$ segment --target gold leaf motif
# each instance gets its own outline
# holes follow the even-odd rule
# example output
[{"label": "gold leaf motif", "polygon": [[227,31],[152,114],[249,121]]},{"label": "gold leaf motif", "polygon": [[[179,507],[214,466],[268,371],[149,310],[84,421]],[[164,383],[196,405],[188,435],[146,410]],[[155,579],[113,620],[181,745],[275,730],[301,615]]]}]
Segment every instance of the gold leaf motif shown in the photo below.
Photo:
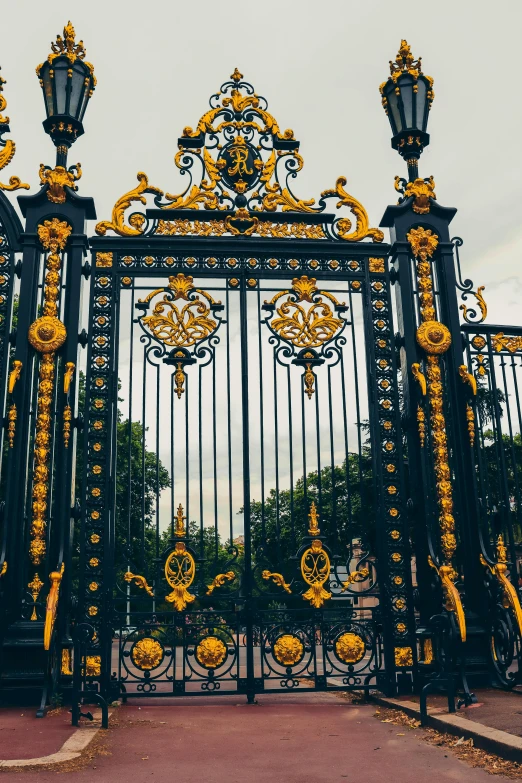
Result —
[{"label": "gold leaf motif", "polygon": [[230,571],[216,575],[210,585],[208,585],[206,595],[209,596],[213,593],[215,589],[220,587],[224,585],[227,581],[232,581],[235,579],[236,575],[234,571]]},{"label": "gold leaf motif", "polygon": [[143,233],[143,226],[145,222],[145,216],[136,216],[130,227],[125,224],[125,211],[131,206],[132,202],[137,201],[142,204],[146,204],[146,199],[144,194],[149,193],[159,196],[163,196],[163,191],[156,187],[149,185],[147,175],[143,172],[138,172],[137,177],[139,183],[137,187],[120,197],[114,205],[112,213],[111,221],[102,221],[97,224],[95,228],[96,233],[102,236],[106,234],[107,230],[112,230],[117,234],[121,236],[138,236]]},{"label": "gold leaf motif", "polygon": [[345,218],[338,223],[339,237],[345,241],[360,241],[368,236],[375,242],[382,242],[384,238],[384,233],[379,229],[369,227],[369,220],[368,215],[363,205],[347,192],[344,188],[347,182],[346,177],[342,176],[337,179],[335,188],[323,191],[321,195],[322,198],[338,196],[339,200],[336,207],[347,206],[352,212],[356,219],[356,227],[354,231],[350,233],[351,225],[351,221]]},{"label": "gold leaf motif", "polygon": [[491,338],[492,345],[496,352],[499,353],[503,350],[507,350],[512,354],[522,350],[522,336],[506,336],[501,332]]},{"label": "gold leaf motif", "polygon": [[[413,181],[407,182],[404,194],[405,198],[413,197],[414,201],[412,207],[414,212],[418,214],[427,214],[430,210],[430,199],[436,200],[436,195],[434,189],[436,185],[432,176],[426,181],[418,177]],[[400,177],[396,177],[396,185],[399,178]]]},{"label": "gold leaf motif", "polygon": [[273,655],[277,662],[283,666],[290,667],[294,666],[300,662],[304,655],[304,646],[301,640],[296,636],[292,634],[283,634],[277,638],[272,648]]},{"label": "gold leaf motif", "polygon": [[407,235],[407,239],[411,246],[413,254],[416,258],[420,258],[421,261],[427,261],[427,259],[432,257],[438,245],[438,237],[429,229],[425,229],[421,227],[415,229],[410,229]]},{"label": "gold leaf motif", "polygon": [[262,575],[262,579],[267,580],[272,579],[274,583],[278,586],[282,587],[287,593],[291,594],[291,589],[289,584],[285,582],[283,575],[279,573],[275,572],[271,572],[268,570],[263,570]]},{"label": "gold leaf motif", "polygon": [[478,305],[481,312],[481,318],[476,320],[472,320],[470,316],[468,316],[468,311],[469,309],[464,303],[460,305],[460,308],[463,312],[463,316],[464,320],[468,323],[472,323],[477,324],[482,323],[486,319],[487,315],[487,305],[482,294],[482,291],[485,290],[485,286],[479,286],[475,292],[471,292],[475,296]]},{"label": "gold leaf motif", "polygon": [[149,596],[154,597],[154,593],[152,588],[149,585],[145,577],[140,575],[135,574],[129,571],[124,574],[124,580],[128,583],[134,582],[137,586],[145,590]]}]

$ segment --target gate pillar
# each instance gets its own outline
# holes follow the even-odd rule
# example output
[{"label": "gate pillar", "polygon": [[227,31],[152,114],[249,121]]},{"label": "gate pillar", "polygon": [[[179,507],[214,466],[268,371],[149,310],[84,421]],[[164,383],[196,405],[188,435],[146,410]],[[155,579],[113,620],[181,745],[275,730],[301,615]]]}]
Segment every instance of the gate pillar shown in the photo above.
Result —
[{"label": "gate pillar", "polygon": [[[483,580],[479,570],[479,539],[473,491],[473,466],[467,412],[473,385],[462,375],[463,351],[456,291],[455,261],[448,227],[457,210],[439,205],[432,196],[422,202],[413,182],[408,184],[408,196],[386,210],[380,226],[390,227],[398,314],[400,357],[404,394],[404,427],[407,441],[411,515],[414,529],[421,644],[421,663],[430,663],[433,655],[431,632],[426,631],[432,617],[442,610],[453,623],[461,657],[471,650],[470,630],[482,637],[483,631],[475,626],[484,596]],[[433,591],[434,582],[442,589]],[[415,180],[424,186],[425,180]]]}]

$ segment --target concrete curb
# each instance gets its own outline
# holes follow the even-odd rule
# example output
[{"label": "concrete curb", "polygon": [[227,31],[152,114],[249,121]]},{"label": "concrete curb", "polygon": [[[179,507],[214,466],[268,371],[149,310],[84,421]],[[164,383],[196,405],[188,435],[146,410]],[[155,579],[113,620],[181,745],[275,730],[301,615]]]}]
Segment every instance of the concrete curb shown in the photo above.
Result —
[{"label": "concrete curb", "polygon": [[[522,762],[522,738],[468,719],[461,713],[450,714],[442,712],[437,708],[428,708],[428,719],[426,725],[441,732],[472,738],[475,746],[511,761]],[[400,710],[411,717],[420,720],[420,712],[419,705],[414,702],[397,700],[392,698],[381,697],[370,694],[370,700],[381,706]]]},{"label": "concrete curb", "polygon": [[[6,768],[36,766],[45,766],[73,760],[79,757],[88,746],[100,730],[102,726],[94,726],[91,724],[77,729],[66,741],[58,752],[45,756],[29,759],[16,759],[0,760],[0,770]],[[101,719],[101,710],[93,712],[94,720]]]}]

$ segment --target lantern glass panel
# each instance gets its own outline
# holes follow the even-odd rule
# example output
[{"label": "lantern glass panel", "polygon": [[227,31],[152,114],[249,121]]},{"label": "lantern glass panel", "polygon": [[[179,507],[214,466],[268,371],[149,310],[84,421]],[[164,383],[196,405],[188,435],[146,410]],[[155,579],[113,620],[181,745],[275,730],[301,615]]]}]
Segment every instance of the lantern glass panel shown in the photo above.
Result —
[{"label": "lantern glass panel", "polygon": [[88,77],[84,77],[86,82],[81,103],[81,107],[78,118],[81,122],[85,113],[90,96],[91,83]]},{"label": "lantern glass panel", "polygon": [[416,108],[416,122],[417,128],[424,131],[425,129],[425,113],[427,93],[427,85],[423,78],[419,78],[417,83],[418,87],[416,99],[417,103]]},{"label": "lantern glass panel", "polygon": [[391,87],[386,94],[388,104],[395,127],[395,133],[401,132],[402,128],[402,122],[398,102],[398,97],[395,91],[395,87],[392,82]]},{"label": "lantern glass panel", "polygon": [[414,127],[413,120],[413,81],[411,77],[402,77],[399,83],[405,119],[406,127],[407,129]]},{"label": "lantern glass panel", "polygon": [[50,67],[48,63],[45,63],[40,73],[43,84],[43,90],[47,116],[49,117],[54,115],[53,91],[53,81],[50,75]]},{"label": "lantern glass panel", "polygon": [[65,114],[66,104],[67,78],[68,63],[65,61],[57,62],[55,63],[54,71],[54,75],[56,99],[56,104],[57,114],[61,115]]},{"label": "lantern glass panel", "polygon": [[82,92],[84,84],[84,80],[85,76],[83,68],[76,63],[73,69],[69,108],[69,114],[78,119],[81,102]]}]

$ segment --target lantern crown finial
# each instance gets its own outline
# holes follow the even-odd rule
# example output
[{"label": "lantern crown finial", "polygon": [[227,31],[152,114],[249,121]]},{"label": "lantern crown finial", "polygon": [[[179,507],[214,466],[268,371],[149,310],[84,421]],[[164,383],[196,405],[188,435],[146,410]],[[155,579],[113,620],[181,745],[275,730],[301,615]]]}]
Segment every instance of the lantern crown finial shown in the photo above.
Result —
[{"label": "lantern crown finial", "polygon": [[402,39],[395,61],[390,61],[390,73],[395,82],[402,73],[408,73],[416,78],[422,73],[421,62],[422,62],[422,58],[415,59],[411,52],[411,48],[405,39]]},{"label": "lantern crown finial", "polygon": [[84,59],[86,55],[83,40],[76,44],[75,39],[75,30],[70,20],[63,30],[63,38],[58,34],[56,38],[56,42],[51,43],[52,52],[55,56],[66,55],[73,61],[77,58]]}]

